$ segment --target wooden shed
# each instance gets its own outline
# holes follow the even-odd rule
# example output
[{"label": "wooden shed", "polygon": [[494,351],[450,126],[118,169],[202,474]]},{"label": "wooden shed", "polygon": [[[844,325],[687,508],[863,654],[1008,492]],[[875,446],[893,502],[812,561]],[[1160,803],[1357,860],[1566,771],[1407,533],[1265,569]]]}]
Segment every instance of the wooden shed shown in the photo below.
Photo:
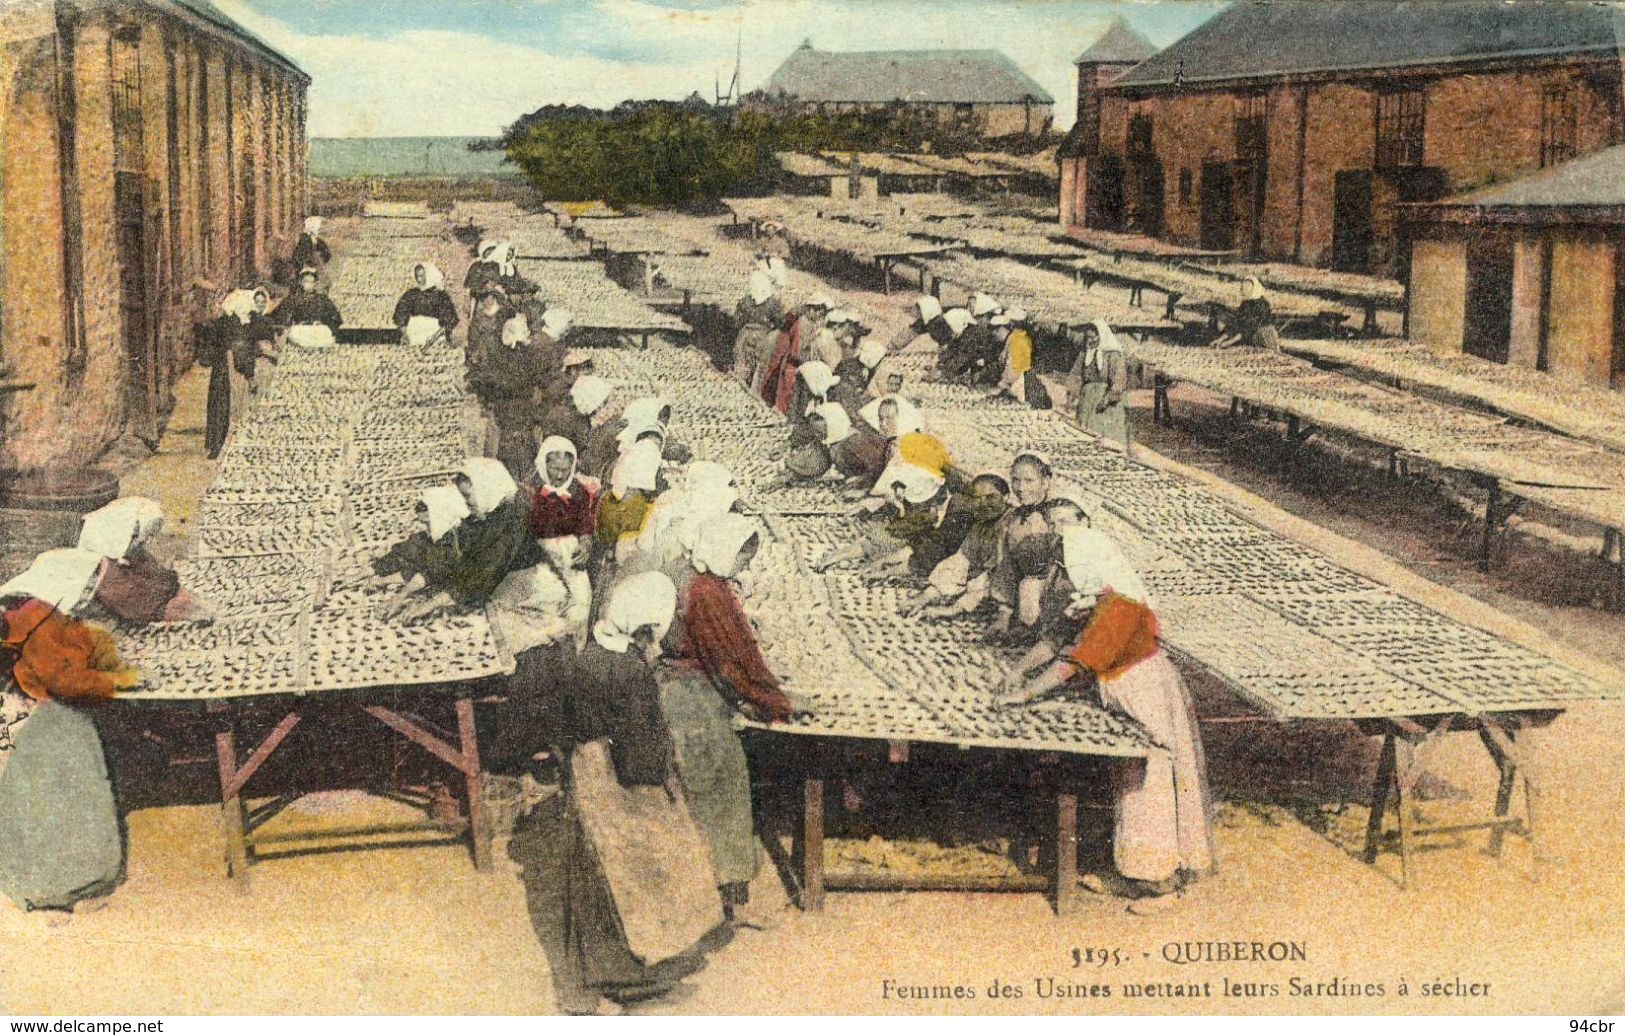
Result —
[{"label": "wooden shed", "polygon": [[1625,146],[1614,146],[1535,175],[1434,204],[1410,206],[1404,215],[1410,240],[1410,337],[1445,352],[1463,352],[1498,362],[1548,371],[1562,379],[1617,388],[1625,385],[1625,161]]}]

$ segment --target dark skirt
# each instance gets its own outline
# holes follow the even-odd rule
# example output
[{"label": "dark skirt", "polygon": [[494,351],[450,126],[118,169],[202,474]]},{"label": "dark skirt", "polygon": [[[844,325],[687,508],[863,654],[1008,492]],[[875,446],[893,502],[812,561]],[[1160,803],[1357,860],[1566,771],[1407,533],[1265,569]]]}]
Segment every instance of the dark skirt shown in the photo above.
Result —
[{"label": "dark skirt", "polygon": [[205,452],[210,459],[215,458],[224,446],[229,432],[231,388],[230,375],[230,359],[222,357],[211,367],[207,393],[205,435]]},{"label": "dark skirt", "polygon": [[[618,782],[604,740],[574,748],[566,773],[568,849],[566,853],[565,940],[571,975],[586,989],[626,1002],[667,993],[679,980],[703,967],[703,954],[724,921],[707,844],[694,824],[682,795],[658,786],[622,787]],[[607,841],[596,846],[587,832],[592,828]],[[607,860],[620,876],[618,888],[605,865]]]},{"label": "dark skirt", "polygon": [[573,651],[570,642],[539,646],[515,655],[515,672],[508,678],[506,699],[496,710],[493,723],[494,735],[488,761],[491,768],[498,770],[524,769],[536,753],[564,745],[566,736],[564,703],[566,678]]}]

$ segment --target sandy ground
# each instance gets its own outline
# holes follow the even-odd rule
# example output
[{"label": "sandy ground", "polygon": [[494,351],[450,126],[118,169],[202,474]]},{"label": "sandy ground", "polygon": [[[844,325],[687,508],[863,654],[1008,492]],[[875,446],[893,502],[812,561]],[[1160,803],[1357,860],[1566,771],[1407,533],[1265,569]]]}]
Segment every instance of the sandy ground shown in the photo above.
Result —
[{"label": "sandy ground", "polygon": [[[777,930],[741,932],[672,998],[640,1009],[652,1013],[1262,1012],[1281,1013],[1617,1013],[1625,1009],[1625,930],[1617,921],[1625,818],[1617,804],[1625,766],[1614,746],[1625,727],[1619,708],[1575,707],[1544,736],[1540,839],[1562,864],[1537,870],[1528,843],[1511,837],[1500,860],[1487,857],[1483,832],[1425,838],[1413,889],[1401,891],[1392,852],[1368,867],[1357,858],[1367,814],[1357,801],[1372,770],[1375,745],[1342,723],[1259,724],[1218,688],[1196,685],[1220,815],[1216,830],[1220,868],[1162,917],[1130,917],[1117,900],[1089,898],[1077,915],[1057,919],[1041,895],[832,894],[820,915],[789,910]],[[206,755],[164,777],[185,791],[148,794],[129,816],[129,879],[105,908],[59,927],[0,906],[0,1013],[535,1013],[557,1008],[548,955],[557,938],[545,803],[500,844],[494,870],[479,875],[458,846],[314,854],[257,864],[248,895],[224,880],[217,810],[203,803],[212,768]],[[1140,426],[1141,440],[1179,459],[1207,467],[1352,540],[1377,546],[1402,565],[1509,611],[1562,641],[1617,660],[1620,622],[1515,568],[1479,578],[1465,549],[1411,497],[1372,492],[1366,482],[1283,478],[1245,448],[1217,448],[1227,431],[1200,398],[1175,395],[1181,422],[1166,430]],[[923,828],[964,859],[998,822],[1027,812],[1029,803],[950,781],[987,761],[917,754],[909,766],[881,768],[864,783],[870,808],[853,817],[831,802],[835,857],[903,868],[917,864]],[[201,455],[202,371],[183,381],[177,413],[159,453],[125,475],[124,490],[163,498],[178,550],[195,500],[214,472]],[[1494,795],[1494,772],[1476,738],[1449,736],[1432,757],[1420,810],[1433,822],[1481,819]],[[400,805],[342,791],[307,798],[273,823],[350,823],[389,817]],[[1167,954],[1230,940],[1301,943],[1308,959],[1287,963],[1172,963]],[[1104,869],[1100,838],[1110,818],[1102,780],[1087,787],[1081,851],[1086,869]],[[830,283],[882,321],[881,334],[901,323],[908,296],[884,297],[837,279]],[[1427,987],[1458,980],[1483,994],[1438,997]],[[768,788],[766,812],[776,824],[793,818]],[[1114,957],[1103,966],[1073,960],[1089,948]],[[674,228],[710,234],[698,221],[671,216]],[[994,983],[1020,989],[1021,998],[988,996]],[[1350,985],[1382,984],[1382,994],[1348,995]],[[975,998],[899,997],[922,986],[924,992]],[[1059,999],[1044,978],[1081,994]]]}]

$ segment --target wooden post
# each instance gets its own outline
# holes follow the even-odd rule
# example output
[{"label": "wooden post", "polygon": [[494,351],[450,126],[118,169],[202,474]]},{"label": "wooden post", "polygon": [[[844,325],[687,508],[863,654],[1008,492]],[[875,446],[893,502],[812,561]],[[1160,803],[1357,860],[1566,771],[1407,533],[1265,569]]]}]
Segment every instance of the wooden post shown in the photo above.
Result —
[{"label": "wooden post", "polygon": [[1498,479],[1490,478],[1486,480],[1487,501],[1485,521],[1477,569],[1482,573],[1490,570],[1493,544],[1497,525],[1501,491]]},{"label": "wooden post", "polygon": [[802,861],[803,877],[802,908],[809,912],[821,912],[824,902],[823,844],[824,830],[824,781],[820,778],[808,778],[804,780],[803,812],[803,856]]},{"label": "wooden post", "polygon": [[246,893],[248,889],[248,877],[247,814],[243,805],[237,771],[234,719],[230,713],[230,703],[218,702],[210,705],[209,710],[217,715],[216,743],[218,770],[222,794],[222,820],[226,841],[226,863],[228,876],[234,880],[239,890]]},{"label": "wooden post", "polygon": [[[1516,785],[1517,767],[1514,760],[1500,751],[1488,729],[1481,727],[1480,734],[1485,746],[1497,763],[1499,775],[1494,817],[1496,821],[1504,821],[1509,813],[1512,796]],[[1498,859],[1502,854],[1506,827],[1497,823],[1491,830],[1487,852]],[[1513,729],[1504,730],[1506,738],[1515,743]]]},{"label": "wooden post", "polygon": [[1534,875],[1537,881],[1543,878],[1546,869],[1556,861],[1547,852],[1538,838],[1543,807],[1541,782],[1543,777],[1539,747],[1545,730],[1526,727],[1523,731],[1519,753],[1522,764],[1526,811],[1525,829],[1530,845],[1535,867]]},{"label": "wooden post", "polygon": [[1395,802],[1399,831],[1401,866],[1401,887],[1409,890],[1415,881],[1412,871],[1412,859],[1414,848],[1414,834],[1411,813],[1413,802],[1412,793],[1416,779],[1420,775],[1416,770],[1415,747],[1406,736],[1390,738],[1396,753],[1395,767],[1396,783]]},{"label": "wooden post", "polygon": [[483,798],[482,769],[476,732],[473,704],[471,697],[463,696],[457,699],[456,706],[462,763],[460,767],[465,778],[467,790],[470,841],[476,871],[488,871],[491,865],[491,834]]},{"label": "wooden post", "polygon": [[1384,738],[1371,798],[1365,849],[1363,859],[1368,864],[1374,864],[1379,854],[1383,833],[1383,825],[1389,796],[1393,787],[1396,755],[1395,746],[1395,735],[1389,731]]},{"label": "wooden post", "polygon": [[1057,914],[1064,917],[1075,911],[1078,899],[1077,878],[1077,795],[1069,790],[1060,790],[1056,796],[1056,816],[1055,901]]}]

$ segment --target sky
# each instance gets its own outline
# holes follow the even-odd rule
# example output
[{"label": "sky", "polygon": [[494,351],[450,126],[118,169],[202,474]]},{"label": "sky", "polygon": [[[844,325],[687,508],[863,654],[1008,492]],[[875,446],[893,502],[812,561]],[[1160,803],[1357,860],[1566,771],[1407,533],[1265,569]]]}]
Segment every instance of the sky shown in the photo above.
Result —
[{"label": "sky", "polygon": [[1075,110],[1074,60],[1118,12],[1158,46],[1166,46],[1225,6],[1206,0],[1115,3],[1108,0],[533,0],[215,0],[215,5],[310,73],[310,136],[493,136],[520,115],[552,102],[607,107],[627,98],[680,99],[697,90],[710,100],[718,76],[726,89],[739,45],[742,88],[753,90],[805,39],[824,50],[987,48],[1002,50],[1056,98],[1056,125],[1070,127]]}]

